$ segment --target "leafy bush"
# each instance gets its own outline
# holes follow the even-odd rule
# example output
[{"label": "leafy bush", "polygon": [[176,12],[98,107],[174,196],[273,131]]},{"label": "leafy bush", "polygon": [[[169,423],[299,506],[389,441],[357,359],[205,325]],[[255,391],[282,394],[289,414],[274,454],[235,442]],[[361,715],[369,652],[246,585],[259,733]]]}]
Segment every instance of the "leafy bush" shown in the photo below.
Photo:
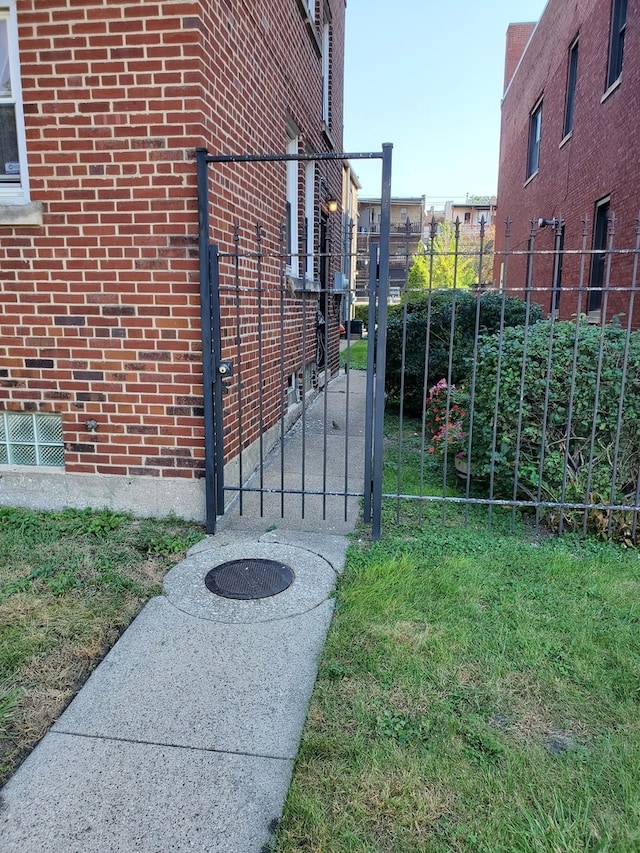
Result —
[{"label": "leafy bush", "polygon": [[[529,330],[525,353],[524,328],[509,328],[503,335],[499,397],[496,416],[497,440],[493,448],[494,411],[499,347],[498,337],[486,337],[479,349],[477,363],[474,429],[472,439],[472,466],[480,473],[490,474],[493,459],[495,495],[511,499],[514,490],[519,419],[521,423],[520,448],[517,469],[517,492],[521,495],[553,502],[562,500],[565,463],[567,472],[565,501],[577,503],[608,503],[612,496],[616,504],[630,503],[635,497],[640,461],[640,331],[631,334],[614,489],[612,485],[623,364],[627,335],[616,323],[603,329],[581,320],[576,330],[575,322],[539,322]],[[589,510],[588,526],[603,537],[608,532],[610,512]],[[632,514],[621,511],[610,516],[620,538],[629,540]],[[569,528],[580,528],[584,516],[582,511],[565,511],[563,523]],[[573,404],[569,410],[570,387],[574,352],[578,352]],[[546,516],[554,526],[559,522],[559,510],[551,510]],[[521,376],[524,367],[523,399],[520,403]],[[547,382],[548,388],[546,424],[544,418]],[[594,412],[596,417],[596,431],[592,442]],[[551,369],[547,368],[551,344]]]},{"label": "leafy bush", "polygon": [[[407,314],[405,364],[404,402],[407,412],[421,412],[423,402],[425,355],[427,336],[427,324],[430,318],[427,386],[432,386],[443,378],[456,385],[469,384],[475,335],[477,305],[480,304],[479,327],[481,336],[493,335],[499,331],[504,301],[504,326],[509,327],[523,325],[526,317],[526,303],[522,300],[489,292],[477,297],[468,291],[454,290],[432,290],[420,298],[410,300],[406,306]],[[390,306],[387,335],[387,363],[386,376],[387,392],[392,400],[400,398],[404,313],[405,305]],[[543,315],[538,305],[530,305],[529,322],[536,323]],[[455,310],[452,368],[449,376],[449,361],[452,314]]]},{"label": "leafy bush", "polygon": [[359,303],[354,306],[354,319],[362,321],[365,325],[368,325],[368,321],[369,307],[368,303]]}]

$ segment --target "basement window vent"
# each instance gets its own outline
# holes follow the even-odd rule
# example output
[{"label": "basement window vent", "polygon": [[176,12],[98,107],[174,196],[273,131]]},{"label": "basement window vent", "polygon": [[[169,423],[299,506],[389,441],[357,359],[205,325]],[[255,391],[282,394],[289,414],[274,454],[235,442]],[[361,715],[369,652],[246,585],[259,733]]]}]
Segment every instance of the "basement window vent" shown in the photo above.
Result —
[{"label": "basement window vent", "polygon": [[0,417],[0,464],[9,465],[52,466],[59,467],[64,465],[64,448],[61,416],[57,415],[1,412]]}]

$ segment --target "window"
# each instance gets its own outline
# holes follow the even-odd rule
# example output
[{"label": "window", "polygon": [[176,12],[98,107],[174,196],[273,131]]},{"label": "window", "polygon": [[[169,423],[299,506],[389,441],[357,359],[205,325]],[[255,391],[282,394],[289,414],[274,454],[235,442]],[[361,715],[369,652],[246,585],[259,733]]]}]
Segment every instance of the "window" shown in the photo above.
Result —
[{"label": "window", "polygon": [[627,5],[627,0],[613,0],[612,10],[611,25],[609,60],[607,83],[607,88],[613,85],[618,79],[622,72],[625,31],[626,29]]},{"label": "window", "polygon": [[531,177],[538,171],[539,165],[542,113],[542,102],[540,100],[530,115],[529,124],[529,139],[527,169],[527,178]]},{"label": "window", "polygon": [[311,20],[315,20],[315,0],[305,0],[305,4],[309,15]]},{"label": "window", "polygon": [[[299,262],[298,227],[299,207],[298,160],[286,161],[286,215],[285,230],[286,234],[287,272],[296,278],[299,273]],[[298,155],[298,137],[289,137],[287,144],[287,155]]]},{"label": "window", "polygon": [[26,148],[20,84],[15,3],[7,5],[0,0],[0,203],[23,203],[28,201],[28,187],[26,169]]},{"label": "window", "polygon": [[567,83],[563,135],[565,137],[572,132],[573,126],[578,65],[578,40],[576,39],[569,49],[569,53]]},{"label": "window", "polygon": [[608,197],[596,203],[594,221],[593,248],[594,252],[591,263],[587,312],[600,312],[602,300],[602,291],[605,275],[610,199]]},{"label": "window", "polygon": [[325,21],[322,33],[322,119],[328,129],[331,123],[331,99],[330,95],[331,81],[331,26],[329,21]]},{"label": "window", "polygon": [[61,416],[24,413],[1,412],[0,417],[0,465],[59,466],[64,465],[64,449]]}]

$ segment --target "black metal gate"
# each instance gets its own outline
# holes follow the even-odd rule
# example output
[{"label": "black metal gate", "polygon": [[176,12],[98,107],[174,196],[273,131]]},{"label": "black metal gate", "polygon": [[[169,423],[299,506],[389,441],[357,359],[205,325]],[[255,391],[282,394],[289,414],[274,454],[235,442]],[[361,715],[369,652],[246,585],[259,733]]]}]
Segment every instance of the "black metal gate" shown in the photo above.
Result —
[{"label": "black metal gate", "polygon": [[[374,539],[381,535],[386,343],[388,292],[392,146],[388,143],[377,153],[334,153],[211,155],[204,148],[197,149],[200,277],[203,360],[206,530],[215,534],[217,519],[233,501],[238,503],[240,513],[264,513],[265,505],[279,500],[281,517],[291,518],[293,496],[301,514],[319,512],[326,518],[328,500],[342,500],[346,519],[348,499],[364,498],[364,521],[371,524]],[[380,234],[363,263],[369,268],[367,370],[357,379],[363,385],[364,403],[358,410],[363,440],[351,438],[354,413],[349,407],[350,390],[356,382],[340,363],[340,341],[349,346],[354,340],[352,272],[356,264],[356,222],[349,219],[335,195],[345,162],[378,159],[382,162]],[[279,218],[263,206],[263,216],[253,215],[268,194],[263,185],[251,200],[251,184],[262,180],[265,174],[275,188],[272,206],[285,213]],[[285,454],[288,429],[298,421],[303,451],[291,468]],[[313,481],[305,469],[306,442],[315,441],[323,459]],[[340,452],[344,459],[344,478],[329,450],[330,438],[339,433],[345,437]],[[296,204],[290,204],[279,163],[292,169]],[[330,395],[338,376],[345,387],[337,392],[345,397],[340,417],[333,414],[336,395]],[[313,177],[305,189],[304,211],[297,204],[302,168]],[[277,446],[277,483],[266,478],[267,461]],[[244,207],[234,204],[233,183],[247,187]],[[359,456],[358,482],[348,473],[354,453]],[[305,427],[314,418],[318,427],[312,435]],[[321,171],[333,169],[330,180]]]}]

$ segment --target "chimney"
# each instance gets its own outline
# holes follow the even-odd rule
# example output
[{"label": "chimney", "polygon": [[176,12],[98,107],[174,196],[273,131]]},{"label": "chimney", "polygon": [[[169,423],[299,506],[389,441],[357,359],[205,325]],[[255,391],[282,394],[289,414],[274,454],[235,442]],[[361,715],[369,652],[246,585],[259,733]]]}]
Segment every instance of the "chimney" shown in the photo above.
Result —
[{"label": "chimney", "polygon": [[518,64],[524,52],[532,33],[536,26],[536,22],[530,23],[513,23],[508,26],[506,37],[506,53],[505,62],[504,90],[505,92],[512,78]]}]

